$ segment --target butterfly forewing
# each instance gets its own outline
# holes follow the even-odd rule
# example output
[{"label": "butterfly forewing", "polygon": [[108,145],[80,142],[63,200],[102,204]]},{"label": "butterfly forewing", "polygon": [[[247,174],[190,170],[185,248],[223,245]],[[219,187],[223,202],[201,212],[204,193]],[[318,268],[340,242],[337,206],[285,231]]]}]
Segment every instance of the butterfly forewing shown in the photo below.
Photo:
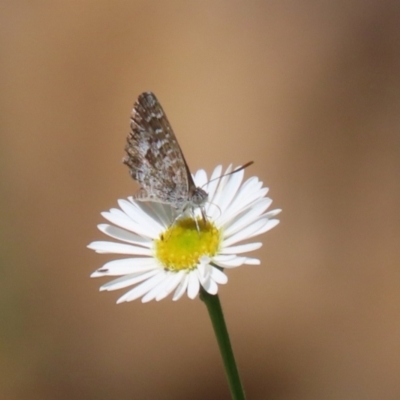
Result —
[{"label": "butterfly forewing", "polygon": [[[202,207],[208,195],[200,188],[196,188],[188,167],[174,133],[162,108],[154,94],[150,92],[146,92],[140,95],[134,106],[131,116],[131,129],[127,139],[127,144],[125,148],[127,155],[122,161],[130,168],[130,175],[139,182],[141,189],[134,197],[141,201],[152,201],[169,204],[177,209],[183,210],[189,205],[193,207]],[[200,204],[198,199],[200,196]]]}]

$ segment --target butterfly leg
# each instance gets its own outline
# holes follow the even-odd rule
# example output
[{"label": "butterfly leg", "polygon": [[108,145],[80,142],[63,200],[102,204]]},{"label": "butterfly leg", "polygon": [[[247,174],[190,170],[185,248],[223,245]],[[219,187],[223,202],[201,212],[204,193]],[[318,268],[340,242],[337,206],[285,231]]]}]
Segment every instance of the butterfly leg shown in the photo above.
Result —
[{"label": "butterfly leg", "polygon": [[201,209],[201,212],[204,224],[208,223],[207,222],[207,219],[204,207],[199,208]]},{"label": "butterfly leg", "polygon": [[193,207],[191,210],[192,217],[195,222],[197,231],[200,237],[200,231],[201,231],[199,226],[198,221],[195,214],[194,209]]},{"label": "butterfly leg", "polygon": [[183,214],[183,212],[179,212],[169,227],[169,233],[168,237],[165,238],[165,239],[167,242],[171,233],[172,228],[173,228],[179,219]]}]

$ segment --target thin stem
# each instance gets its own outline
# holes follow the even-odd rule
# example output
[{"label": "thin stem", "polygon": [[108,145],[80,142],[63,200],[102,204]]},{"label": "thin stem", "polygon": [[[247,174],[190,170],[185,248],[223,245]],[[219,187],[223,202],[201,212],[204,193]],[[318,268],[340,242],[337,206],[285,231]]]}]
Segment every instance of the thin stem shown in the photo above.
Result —
[{"label": "thin stem", "polygon": [[206,304],[218,343],[220,351],[222,356],[231,394],[233,400],[245,400],[244,390],[241,382],[230,341],[228,331],[226,326],[220,301],[218,295],[212,295],[208,293],[201,287],[200,299]]}]

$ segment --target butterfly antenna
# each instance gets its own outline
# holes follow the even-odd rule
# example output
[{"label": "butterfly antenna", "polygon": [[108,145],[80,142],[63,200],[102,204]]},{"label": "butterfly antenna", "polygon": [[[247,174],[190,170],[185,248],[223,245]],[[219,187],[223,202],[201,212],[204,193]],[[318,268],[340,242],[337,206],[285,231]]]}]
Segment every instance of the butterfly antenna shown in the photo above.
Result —
[{"label": "butterfly antenna", "polygon": [[253,164],[255,163],[252,161],[250,161],[239,167],[230,172],[215,178],[209,181],[205,184],[201,187],[203,187],[211,182],[221,178],[227,176],[231,175],[244,169]]},{"label": "butterfly antenna", "polygon": [[222,213],[222,211],[220,207],[216,204],[212,202],[207,202],[211,205],[214,206],[218,209],[220,214],[217,218],[219,218],[219,217]]},{"label": "butterfly antenna", "polygon": [[204,224],[207,224],[207,218],[204,207],[201,207],[201,212]]}]

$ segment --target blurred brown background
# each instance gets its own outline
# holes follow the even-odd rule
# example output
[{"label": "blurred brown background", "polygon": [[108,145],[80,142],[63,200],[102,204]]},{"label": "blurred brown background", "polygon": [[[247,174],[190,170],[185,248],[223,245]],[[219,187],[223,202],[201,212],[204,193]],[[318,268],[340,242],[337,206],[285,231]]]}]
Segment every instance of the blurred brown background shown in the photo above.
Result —
[{"label": "blurred brown background", "polygon": [[281,224],[263,237],[264,247],[254,254],[262,259],[262,266],[247,266],[229,272],[229,284],[220,291],[236,355],[249,399],[299,400],[336,399],[400,399],[400,175],[400,2],[396,0],[304,1],[76,1],[2,1],[0,7],[0,128],[1,132],[0,165],[1,258],[0,273],[0,398],[5,400],[100,399],[230,399],[222,365],[204,305],[196,300],[114,304],[123,291],[98,294],[98,287],[107,280],[89,278],[89,274],[111,258],[85,249],[88,242],[105,238],[95,227],[103,220],[99,214],[138,189],[121,163],[132,103],[143,90],[153,90],[163,104],[193,171],[204,166],[209,172],[217,164],[256,162],[245,174],[259,176],[269,188],[275,207],[282,207]]}]

